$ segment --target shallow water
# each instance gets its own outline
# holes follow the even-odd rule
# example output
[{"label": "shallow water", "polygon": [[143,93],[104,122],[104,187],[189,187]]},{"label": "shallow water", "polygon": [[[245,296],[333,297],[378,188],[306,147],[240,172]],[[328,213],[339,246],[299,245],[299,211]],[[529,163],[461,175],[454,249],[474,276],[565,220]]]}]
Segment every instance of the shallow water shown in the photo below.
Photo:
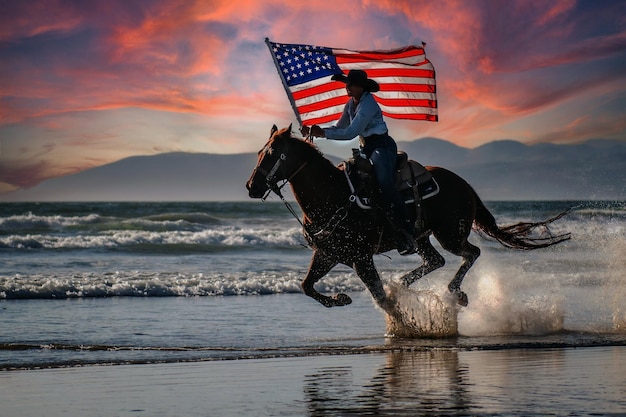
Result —
[{"label": "shallow water", "polygon": [[8,372],[0,373],[0,401],[2,414],[21,417],[80,415],[85,416],[327,416],[425,416],[440,415],[463,416],[622,416],[626,413],[626,347],[614,347],[539,349],[512,349],[489,351],[438,349],[423,351],[390,351],[385,353],[276,358],[177,364],[104,366]]},{"label": "shallow water", "polygon": [[625,411],[626,279],[626,206],[620,202],[523,202],[487,204],[501,224],[545,219],[572,205],[581,205],[553,226],[555,232],[571,231],[572,240],[544,250],[525,252],[508,250],[472,234],[471,239],[483,252],[461,286],[469,297],[469,307],[458,308],[445,289],[461,261],[444,251],[446,265],[406,289],[396,284],[401,276],[418,265],[417,256],[401,257],[391,252],[374,259],[389,292],[395,293],[402,322],[394,323],[376,306],[358,278],[347,267],[337,267],[316,286],[323,293],[347,292],[354,301],[347,307],[328,309],[300,293],[300,282],[307,269],[311,252],[304,246],[299,225],[280,204],[206,203],[0,204],[0,416],[104,415],[449,415],[617,415]]},{"label": "shallow water", "polygon": [[2,339],[8,341],[0,343],[0,368],[5,370],[102,364],[154,363],[183,361],[286,357],[439,349],[488,350],[527,348],[626,346],[626,331],[603,331],[591,328],[584,331],[561,328],[557,330],[534,332],[529,330],[509,327],[504,332],[499,321],[482,320],[495,326],[490,333],[465,334],[463,323],[482,310],[480,306],[458,311],[460,336],[405,338],[389,336],[386,315],[374,305],[371,297],[365,292],[350,293],[354,302],[348,307],[327,309],[301,294],[284,294],[238,297],[129,297],[53,300],[8,300],[0,303],[0,315],[3,325]]}]

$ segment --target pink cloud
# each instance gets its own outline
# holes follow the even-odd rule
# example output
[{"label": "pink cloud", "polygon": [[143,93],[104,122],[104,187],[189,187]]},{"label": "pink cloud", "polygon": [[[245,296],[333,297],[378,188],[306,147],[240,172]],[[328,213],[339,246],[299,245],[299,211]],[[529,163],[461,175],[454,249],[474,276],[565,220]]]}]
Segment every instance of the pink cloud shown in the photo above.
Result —
[{"label": "pink cloud", "polygon": [[[74,171],[99,162],[82,162],[87,151],[77,151],[71,158],[58,146],[55,151],[35,158],[32,143],[51,136],[66,146],[82,150],[124,137],[116,125],[107,126],[107,134],[89,127],[89,118],[100,112],[102,120],[121,109],[140,109],[176,116],[198,115],[210,121],[207,136],[219,130],[219,138],[212,138],[213,143],[235,143],[245,150],[248,133],[255,130],[255,124],[279,123],[294,116],[263,44],[265,35],[276,41],[362,49],[396,47],[406,43],[428,42],[427,51],[437,70],[441,122],[430,124],[397,124],[417,135],[436,135],[468,146],[508,136],[507,124],[575,101],[586,95],[621,94],[626,70],[619,60],[626,49],[626,34],[619,2],[600,2],[592,7],[571,0],[494,2],[477,0],[369,0],[358,3],[321,1],[195,1],[161,0],[138,4],[121,0],[89,2],[67,2],[59,0],[12,1],[6,14],[0,15],[0,78],[11,81],[0,83],[0,126],[36,126],[42,130],[41,137],[24,139],[24,155],[13,155],[12,166],[32,180]],[[589,127],[615,136],[621,125],[614,118],[597,119],[582,117],[595,109],[592,102],[578,113],[574,105],[560,127],[541,132],[528,128],[528,138],[555,141],[560,133],[571,140],[592,133]],[[139,149],[175,149],[178,145],[163,142]],[[3,171],[13,182],[18,178]]]},{"label": "pink cloud", "polygon": [[[172,74],[179,76],[189,76],[201,73],[220,71],[220,64],[228,50],[224,45],[224,37],[233,35],[236,30],[233,26],[215,21],[211,22],[200,19],[202,8],[192,2],[183,4],[162,2],[140,21],[122,22],[110,28],[110,34],[105,40],[111,46],[110,56],[111,62],[137,65],[153,75]],[[205,7],[211,7],[204,2]]]},{"label": "pink cloud", "polygon": [[[32,65],[27,58],[17,57],[7,69],[12,82],[0,87],[0,95],[20,98],[9,103],[1,102],[0,123],[16,123],[24,120],[68,112],[98,110],[137,106],[152,109],[181,112],[220,111],[233,93],[229,91],[220,91],[219,75],[229,71],[224,65],[225,58],[231,47],[227,44],[238,30],[229,23],[207,20],[207,12],[221,9],[205,2],[185,3],[162,1],[139,13],[119,12],[112,7],[109,15],[101,16],[102,10],[86,11],[83,17],[72,20],[83,24],[68,24],[66,28],[79,31],[92,26],[98,29],[88,61],[73,57],[69,61],[53,57],[43,65]],[[38,31],[35,17],[31,27],[13,27],[12,37],[29,36]],[[211,77],[217,77],[213,92],[198,92],[198,82]],[[53,11],[58,2],[41,2],[39,8]]]},{"label": "pink cloud", "polygon": [[82,24],[84,19],[80,11],[65,2],[58,0],[33,0],[31,1],[5,2],[2,6],[3,11],[0,15],[0,41],[12,41],[16,39],[31,37],[51,32],[69,32]]},{"label": "pink cloud", "polygon": [[576,4],[576,0],[563,0],[559,1],[554,1],[547,4],[548,9],[543,11],[543,13],[539,15],[536,21],[536,25],[542,26],[550,24],[555,24],[555,20],[574,9]]}]

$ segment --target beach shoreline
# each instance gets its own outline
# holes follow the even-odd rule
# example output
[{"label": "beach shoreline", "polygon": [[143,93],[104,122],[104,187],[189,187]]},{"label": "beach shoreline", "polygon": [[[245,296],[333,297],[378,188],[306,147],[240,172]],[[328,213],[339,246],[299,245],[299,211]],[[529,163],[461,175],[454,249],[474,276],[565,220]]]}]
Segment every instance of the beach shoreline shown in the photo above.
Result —
[{"label": "beach shoreline", "polygon": [[[0,218],[8,228],[0,240],[0,319],[4,325],[0,337],[0,416],[240,416],[469,415],[508,416],[557,415],[625,415],[626,359],[624,253],[624,204],[586,204],[561,220],[558,229],[574,233],[571,241],[533,253],[511,251],[472,235],[483,253],[462,284],[470,305],[459,308],[446,288],[461,261],[442,250],[447,264],[407,288],[398,284],[402,275],[419,265],[418,256],[401,257],[393,252],[376,257],[377,270],[394,300],[398,322],[390,323],[350,267],[337,267],[315,285],[324,294],[348,293],[353,304],[329,310],[302,293],[300,285],[310,261],[310,250],[303,246],[301,229],[295,220],[286,223],[281,205],[184,203],[67,205],[56,204],[9,207]],[[504,224],[552,216],[566,202],[493,203],[497,218]]]},{"label": "beach shoreline", "polygon": [[626,346],[604,346],[603,347],[482,350],[433,349],[420,351],[396,351],[370,353],[175,363],[109,366],[85,366],[54,369],[0,372],[2,414],[20,417],[79,415],[84,416],[248,416],[361,415],[404,416],[415,415],[623,415],[626,411]]}]

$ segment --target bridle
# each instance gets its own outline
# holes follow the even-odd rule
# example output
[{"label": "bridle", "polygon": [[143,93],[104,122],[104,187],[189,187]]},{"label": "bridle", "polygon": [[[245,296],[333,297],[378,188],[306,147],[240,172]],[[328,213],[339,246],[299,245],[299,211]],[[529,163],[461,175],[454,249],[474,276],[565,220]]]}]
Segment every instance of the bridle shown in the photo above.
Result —
[{"label": "bridle", "polygon": [[287,158],[288,144],[285,144],[285,148],[270,170],[268,171],[259,165],[257,166],[256,170],[265,176],[265,180],[268,190],[261,200],[264,201],[267,199],[271,192],[274,192],[283,202],[287,208],[304,228],[304,225],[291,205],[285,199],[280,190],[295,177],[308,163],[308,161],[306,161],[288,177],[285,176],[283,183],[279,186],[277,181],[281,181],[275,179],[277,173],[281,168],[284,171]]},{"label": "bridle", "polygon": [[282,152],[280,156],[269,171],[265,170],[264,168],[259,165],[256,170],[262,173],[265,177],[265,181],[268,188],[267,193],[262,197],[262,201],[265,201],[269,195],[270,192],[274,192],[278,195],[282,197],[280,193],[280,188],[281,190],[285,183],[283,183],[279,188],[278,184],[278,180],[275,180],[275,177],[283,162],[286,161],[286,154]]}]

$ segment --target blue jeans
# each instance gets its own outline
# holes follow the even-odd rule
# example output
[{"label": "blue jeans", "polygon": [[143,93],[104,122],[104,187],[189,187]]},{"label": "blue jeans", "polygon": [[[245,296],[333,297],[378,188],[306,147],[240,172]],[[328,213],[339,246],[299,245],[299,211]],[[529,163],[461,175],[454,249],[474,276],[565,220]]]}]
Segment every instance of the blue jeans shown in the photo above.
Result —
[{"label": "blue jeans", "polygon": [[375,176],[381,191],[386,208],[384,207],[393,217],[394,222],[397,227],[412,234],[412,229],[407,217],[407,211],[403,200],[400,194],[395,188],[395,169],[397,158],[397,146],[394,140],[388,135],[383,135],[370,142],[366,140],[365,144],[362,148],[363,153],[370,159],[373,165]]}]

